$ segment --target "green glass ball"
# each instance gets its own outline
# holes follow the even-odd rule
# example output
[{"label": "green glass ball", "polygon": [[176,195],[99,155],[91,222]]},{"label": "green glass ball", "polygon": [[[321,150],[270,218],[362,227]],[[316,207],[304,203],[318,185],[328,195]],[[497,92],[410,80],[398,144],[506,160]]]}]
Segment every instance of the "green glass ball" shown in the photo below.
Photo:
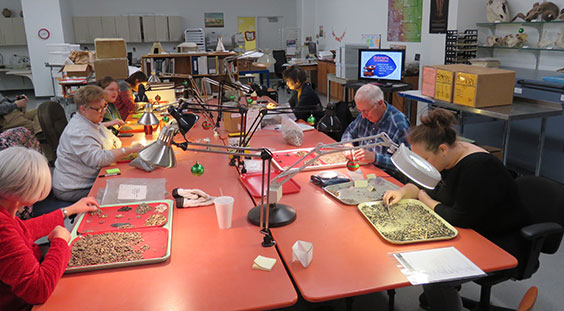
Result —
[{"label": "green glass ball", "polygon": [[192,166],[191,171],[191,173],[196,176],[201,176],[204,172],[204,167],[198,162],[197,162]]},{"label": "green glass ball", "polygon": [[168,116],[165,116],[161,119],[165,122],[168,122],[169,121],[169,117]]},{"label": "green glass ball", "polygon": [[350,171],[355,171],[359,169],[360,167],[360,165],[358,161],[355,161],[349,160],[346,165],[347,169]]},{"label": "green glass ball", "polygon": [[522,29],[521,27],[518,31],[519,33],[523,33],[524,31],[523,27]]},{"label": "green glass ball", "polygon": [[210,129],[212,126],[212,124],[206,120],[202,123],[202,128],[206,129]]},{"label": "green glass ball", "polygon": [[313,126],[314,125],[316,120],[314,116],[312,115],[310,115],[307,119],[306,121],[308,124]]}]

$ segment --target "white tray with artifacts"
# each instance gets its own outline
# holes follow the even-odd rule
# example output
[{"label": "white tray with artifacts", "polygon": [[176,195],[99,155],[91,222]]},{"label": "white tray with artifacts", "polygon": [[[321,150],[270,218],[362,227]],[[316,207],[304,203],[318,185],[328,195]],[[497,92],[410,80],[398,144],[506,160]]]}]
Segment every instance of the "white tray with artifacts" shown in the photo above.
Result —
[{"label": "white tray with artifacts", "polygon": [[171,249],[171,237],[173,210],[174,204],[172,200],[151,201],[124,203],[109,205],[102,205],[99,210],[83,214],[79,216],[76,224],[71,232],[71,239],[69,243],[71,247],[71,258],[65,273],[71,273],[131,266],[150,264],[166,261],[170,257]]},{"label": "white tray with artifacts", "polygon": [[[273,162],[278,169],[282,171],[289,167],[299,160],[311,151],[314,148],[303,148],[297,149],[276,151],[272,152],[273,156]],[[307,167],[303,169],[303,171],[318,170],[346,166],[347,160],[342,152],[337,152],[324,155],[320,157]],[[294,167],[301,167],[306,162],[314,158],[317,155],[313,152]]]},{"label": "white tray with artifacts", "polygon": [[458,231],[451,225],[420,201],[412,199],[404,199],[388,207],[384,206],[383,201],[367,202],[358,205],[359,210],[382,237],[387,241],[394,244],[405,244],[430,241],[445,240],[451,239],[457,236]]},{"label": "white tray with artifacts", "polygon": [[361,203],[381,200],[384,193],[388,190],[396,190],[400,187],[388,181],[381,177],[366,179],[336,184],[323,187],[324,191],[342,203],[349,205],[357,205]]}]

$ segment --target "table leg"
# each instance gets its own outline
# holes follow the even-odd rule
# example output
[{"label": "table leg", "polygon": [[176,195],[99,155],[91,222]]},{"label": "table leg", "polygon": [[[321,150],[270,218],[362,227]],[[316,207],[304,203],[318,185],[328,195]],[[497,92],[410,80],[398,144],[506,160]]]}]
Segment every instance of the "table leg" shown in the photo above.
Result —
[{"label": "table leg", "polygon": [[344,99],[348,106],[349,100],[348,96],[349,94],[349,90],[347,85],[345,84],[343,89],[344,89],[345,94],[344,95]]},{"label": "table leg", "polygon": [[266,73],[266,78],[267,86],[269,89],[270,85],[270,77],[269,72]]},{"label": "table leg", "polygon": [[331,82],[328,78],[327,81],[327,103],[331,102]]},{"label": "table leg", "polygon": [[544,142],[546,123],[546,118],[542,117],[544,118],[541,118],[541,126],[539,136],[536,164],[535,172],[535,176],[539,176],[540,175],[540,171],[542,159],[543,150],[544,146]]},{"label": "table leg", "polygon": [[505,124],[505,126],[502,144],[503,154],[502,161],[505,166],[507,163],[508,145],[510,129],[510,125],[511,121],[509,120],[507,120]]}]

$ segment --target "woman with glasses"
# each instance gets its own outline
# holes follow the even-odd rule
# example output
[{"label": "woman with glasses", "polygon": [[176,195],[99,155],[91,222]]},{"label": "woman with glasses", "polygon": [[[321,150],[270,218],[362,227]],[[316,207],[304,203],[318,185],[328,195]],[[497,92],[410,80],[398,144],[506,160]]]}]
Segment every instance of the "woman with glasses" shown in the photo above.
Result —
[{"label": "woman with glasses", "polygon": [[57,151],[57,158],[53,175],[53,191],[55,196],[61,200],[74,202],[87,195],[97,176],[100,169],[131,153],[139,152],[144,146],[136,145],[121,148],[121,141],[109,130],[102,124],[103,118],[107,108],[106,95],[102,88],[92,85],[88,85],[79,89],[74,96],[77,112],[69,122],[62,133]]},{"label": "woman with glasses", "polygon": [[105,91],[106,97],[106,101],[108,106],[104,115],[102,124],[106,127],[112,130],[114,134],[118,134],[118,127],[125,124],[125,123],[120,114],[120,113],[114,103],[118,97],[119,93],[119,89],[118,82],[110,76],[106,76],[98,82],[98,86],[99,86]]},{"label": "woman with glasses", "polygon": [[311,83],[307,82],[307,75],[304,70],[296,66],[291,66],[283,72],[283,77],[289,89],[294,91],[289,101],[289,103],[297,119],[300,119],[307,122],[309,117],[312,116],[315,118],[315,125],[323,115],[323,110],[320,99],[316,92],[313,89]]}]

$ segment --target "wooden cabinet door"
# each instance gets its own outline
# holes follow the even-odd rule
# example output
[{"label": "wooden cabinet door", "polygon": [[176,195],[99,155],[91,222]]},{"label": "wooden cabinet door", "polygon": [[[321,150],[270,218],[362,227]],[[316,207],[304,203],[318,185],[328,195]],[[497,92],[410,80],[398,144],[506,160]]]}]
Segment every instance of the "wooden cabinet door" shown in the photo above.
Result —
[{"label": "wooden cabinet door", "polygon": [[130,38],[130,34],[128,18],[127,16],[116,16],[115,18],[114,16],[115,22],[116,34],[118,38],[122,38],[127,42],[131,42]]},{"label": "wooden cabinet door", "polygon": [[143,29],[143,42],[152,42],[156,41],[156,20],[155,16],[144,16],[142,17]]},{"label": "wooden cabinet door", "polygon": [[327,93],[327,62],[319,61],[318,62],[317,83],[317,90],[319,94],[326,95]]},{"label": "wooden cabinet door", "polygon": [[88,27],[88,17],[82,17],[78,16],[80,17],[73,17],[73,27],[75,39],[76,43],[93,43],[93,41],[90,37],[90,33]]},{"label": "wooden cabinet door", "polygon": [[166,42],[169,41],[168,24],[168,20],[166,16],[156,16],[155,19],[155,33],[156,41],[162,42]]},{"label": "wooden cabinet door", "polygon": [[116,23],[115,17],[111,16],[102,16],[101,18],[102,32],[102,37],[105,38],[117,38]]},{"label": "wooden cabinet door", "polygon": [[135,42],[133,43],[142,42],[141,27],[141,17],[139,16],[128,16],[127,19],[128,19],[128,23],[130,40],[129,42]]},{"label": "wooden cabinet door", "polygon": [[168,40],[174,42],[183,42],[184,40],[184,33],[182,25],[182,18],[179,16],[168,16],[168,27],[169,35]]}]

